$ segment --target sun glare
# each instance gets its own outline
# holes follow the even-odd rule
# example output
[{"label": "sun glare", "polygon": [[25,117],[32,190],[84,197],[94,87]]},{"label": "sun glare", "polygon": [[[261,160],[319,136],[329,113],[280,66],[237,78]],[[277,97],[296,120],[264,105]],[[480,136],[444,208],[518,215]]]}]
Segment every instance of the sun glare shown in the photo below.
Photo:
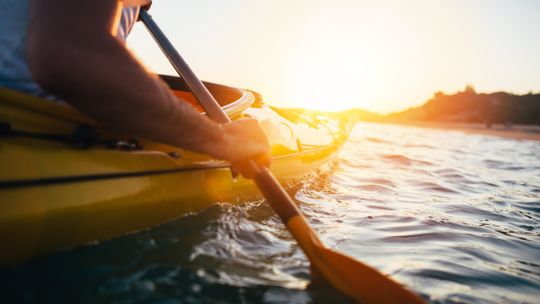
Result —
[{"label": "sun glare", "polygon": [[404,75],[402,71],[412,71],[422,67],[421,54],[416,32],[413,26],[397,12],[381,7],[371,9],[369,15],[340,9],[315,12],[311,17],[304,20],[306,24],[301,33],[293,33],[295,40],[291,45],[287,65],[286,78],[287,87],[286,96],[295,106],[309,108],[334,111],[357,107],[373,109],[383,112],[392,110],[393,102],[399,102],[400,97],[389,92],[390,88],[402,92],[407,89],[407,84],[414,76]]},{"label": "sun glare", "polygon": [[[537,27],[537,13],[520,4],[507,4],[499,7],[467,1],[413,1],[300,0],[296,1],[238,2],[232,9],[229,4],[203,1],[196,5],[190,3],[190,9],[198,9],[198,13],[188,14],[178,19],[175,11],[156,6],[156,16],[161,8],[161,20],[170,21],[170,26],[166,28],[183,55],[202,78],[209,81],[255,90],[263,95],[267,103],[282,107],[298,107],[334,111],[352,108],[360,108],[381,113],[389,113],[422,104],[437,91],[455,92],[470,84],[485,92],[502,90],[525,94],[537,88],[540,61],[534,60],[540,46],[532,29]],[[170,74],[175,73],[143,29],[138,28],[130,39],[138,54],[146,54],[145,61],[154,71]]]}]

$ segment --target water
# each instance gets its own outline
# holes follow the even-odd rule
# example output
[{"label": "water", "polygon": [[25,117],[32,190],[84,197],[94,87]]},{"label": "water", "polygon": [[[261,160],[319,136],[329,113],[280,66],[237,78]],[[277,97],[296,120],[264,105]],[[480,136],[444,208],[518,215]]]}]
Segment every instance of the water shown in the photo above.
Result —
[{"label": "water", "polygon": [[[307,182],[290,190],[325,243],[389,274],[433,303],[539,303],[540,296],[540,142],[516,140],[451,131],[370,124],[359,124],[340,154],[339,159],[329,172],[311,177]],[[209,303],[347,303],[346,299],[329,288],[310,285],[309,264],[271,209],[262,200],[237,206],[218,204],[198,214],[188,216],[154,229],[92,246],[51,255],[20,266],[0,269],[0,281],[4,297],[20,302]]]}]

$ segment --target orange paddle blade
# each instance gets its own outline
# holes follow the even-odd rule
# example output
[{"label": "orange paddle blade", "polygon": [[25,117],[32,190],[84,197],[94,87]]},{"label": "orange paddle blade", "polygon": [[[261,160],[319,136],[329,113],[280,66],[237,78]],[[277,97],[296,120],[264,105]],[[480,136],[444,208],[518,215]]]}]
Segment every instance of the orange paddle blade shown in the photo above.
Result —
[{"label": "orange paddle blade", "polygon": [[304,217],[297,216],[290,219],[287,225],[289,229],[297,240],[311,262],[313,268],[318,275],[332,286],[357,302],[368,303],[395,303],[416,304],[425,303],[420,297],[409,291],[400,284],[389,277],[384,275],[377,270],[350,257],[327,248],[322,244],[307,224]]}]

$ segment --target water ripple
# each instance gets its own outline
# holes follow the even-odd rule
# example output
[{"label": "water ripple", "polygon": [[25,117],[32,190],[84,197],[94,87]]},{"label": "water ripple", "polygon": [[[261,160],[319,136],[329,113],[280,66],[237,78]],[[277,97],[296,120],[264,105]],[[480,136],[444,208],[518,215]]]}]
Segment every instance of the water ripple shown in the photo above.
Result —
[{"label": "water ripple", "polygon": [[[290,191],[312,225],[326,244],[379,269],[434,303],[538,303],[540,290],[540,142],[516,140],[451,131],[371,124],[360,124],[344,147],[334,168],[325,174],[314,175]],[[347,303],[346,299],[328,287],[310,283],[309,263],[279,219],[264,201],[256,201],[238,205],[223,203],[157,228],[96,245],[59,253],[16,267],[0,269],[0,286],[9,291],[5,302],[85,302],[256,303]]]}]

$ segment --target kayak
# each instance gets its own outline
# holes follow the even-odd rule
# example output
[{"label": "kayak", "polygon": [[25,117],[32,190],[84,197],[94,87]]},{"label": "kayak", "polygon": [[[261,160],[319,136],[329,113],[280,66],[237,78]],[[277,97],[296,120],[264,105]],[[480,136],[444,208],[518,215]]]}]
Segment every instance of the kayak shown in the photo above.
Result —
[{"label": "kayak", "polygon": [[[60,249],[102,241],[156,226],[204,209],[217,202],[240,203],[261,197],[253,183],[241,177],[233,179],[229,163],[172,146],[113,132],[64,103],[47,100],[0,87],[0,265],[18,263]],[[353,124],[347,120],[330,118],[321,114],[313,115],[299,110],[275,108],[263,103],[257,92],[204,82],[231,119],[256,118],[267,134],[271,147],[273,160],[271,171],[282,183],[291,184],[329,164],[348,137]],[[183,80],[177,77],[160,75],[174,93],[205,115]]]}]

